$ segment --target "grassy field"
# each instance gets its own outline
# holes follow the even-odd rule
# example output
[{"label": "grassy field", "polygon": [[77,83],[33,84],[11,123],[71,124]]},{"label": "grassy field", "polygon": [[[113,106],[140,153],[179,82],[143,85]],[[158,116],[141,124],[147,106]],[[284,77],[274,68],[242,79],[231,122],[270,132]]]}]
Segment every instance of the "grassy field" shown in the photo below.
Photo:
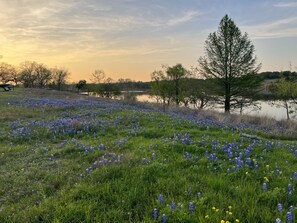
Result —
[{"label": "grassy field", "polygon": [[[208,116],[170,112],[165,113],[137,106],[124,105],[120,102],[103,101],[66,93],[61,94],[53,91],[17,89],[13,92],[0,92],[0,222],[59,222],[63,223],[90,222],[213,222],[221,223],[234,222],[292,222],[297,218],[295,207],[297,203],[297,145],[295,141],[284,141],[268,138],[272,130],[264,129],[256,125],[246,125],[231,123],[220,123]],[[243,133],[261,137],[257,139],[242,136]]]}]

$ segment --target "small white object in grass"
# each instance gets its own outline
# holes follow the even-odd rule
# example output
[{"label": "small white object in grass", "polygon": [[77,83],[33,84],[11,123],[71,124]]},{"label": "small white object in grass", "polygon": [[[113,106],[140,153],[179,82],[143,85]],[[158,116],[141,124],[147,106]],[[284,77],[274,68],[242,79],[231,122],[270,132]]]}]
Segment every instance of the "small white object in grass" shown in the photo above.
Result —
[{"label": "small white object in grass", "polygon": [[8,104],[9,105],[10,105],[9,101]]}]

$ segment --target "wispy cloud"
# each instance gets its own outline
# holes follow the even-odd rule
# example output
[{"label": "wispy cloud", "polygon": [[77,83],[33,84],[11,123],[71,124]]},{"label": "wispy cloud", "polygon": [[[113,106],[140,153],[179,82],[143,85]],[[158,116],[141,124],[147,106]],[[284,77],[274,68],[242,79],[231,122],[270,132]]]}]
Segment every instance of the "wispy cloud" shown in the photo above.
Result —
[{"label": "wispy cloud", "polygon": [[297,2],[281,2],[276,4],[275,3],[274,7],[287,8],[293,8],[297,7]]},{"label": "wispy cloud", "polygon": [[201,14],[197,11],[188,11],[179,17],[173,18],[168,20],[167,25],[172,26],[178,25],[183,23],[188,22],[194,19],[199,15]]},{"label": "wispy cloud", "polygon": [[290,37],[297,37],[297,17],[287,17],[289,18],[281,19],[269,23],[265,23],[252,26],[249,26],[243,27],[251,36],[252,38],[257,39],[273,38]]}]

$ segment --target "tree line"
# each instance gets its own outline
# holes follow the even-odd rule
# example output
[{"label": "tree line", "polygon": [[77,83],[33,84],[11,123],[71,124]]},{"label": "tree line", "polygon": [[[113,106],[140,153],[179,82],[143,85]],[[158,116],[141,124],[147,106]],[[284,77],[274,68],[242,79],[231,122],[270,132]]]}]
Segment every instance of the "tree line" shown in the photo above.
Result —
[{"label": "tree line", "polygon": [[45,65],[41,63],[38,63],[34,61],[25,61],[17,67],[4,62],[0,63],[0,82],[5,83],[3,84],[10,83],[14,83],[17,87],[20,83],[25,87],[36,88],[34,87],[42,88],[48,86],[50,86],[59,90],[65,85],[70,74],[68,70],[64,68],[59,68],[55,67],[53,68],[49,68]]}]

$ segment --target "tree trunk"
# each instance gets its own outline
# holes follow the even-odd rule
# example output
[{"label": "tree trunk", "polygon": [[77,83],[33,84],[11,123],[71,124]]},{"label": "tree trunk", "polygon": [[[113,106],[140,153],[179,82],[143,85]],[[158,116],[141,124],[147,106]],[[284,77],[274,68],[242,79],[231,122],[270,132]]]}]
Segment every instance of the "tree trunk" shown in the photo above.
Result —
[{"label": "tree trunk", "polygon": [[286,110],[287,120],[291,119],[290,118],[289,113],[289,107],[287,102],[285,99],[285,106]]}]

